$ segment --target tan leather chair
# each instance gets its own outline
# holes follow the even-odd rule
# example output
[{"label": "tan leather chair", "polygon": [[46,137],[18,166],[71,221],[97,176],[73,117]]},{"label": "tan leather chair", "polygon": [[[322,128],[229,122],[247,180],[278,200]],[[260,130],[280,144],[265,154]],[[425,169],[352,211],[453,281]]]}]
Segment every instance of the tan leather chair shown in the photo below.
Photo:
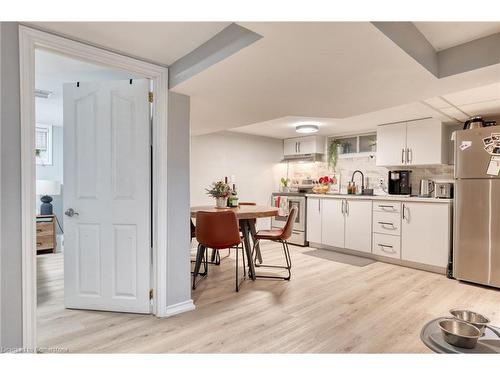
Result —
[{"label": "tan leather chair", "polygon": [[[197,253],[193,275],[193,283],[192,288],[195,289],[197,284],[196,281],[202,262],[204,262],[205,272],[204,277],[208,276],[208,248],[217,250],[237,247],[236,256],[236,291],[239,291],[240,283],[238,276],[238,262],[239,246],[241,242],[239,231],[238,221],[235,213],[231,211],[211,212],[198,211],[196,215],[196,228],[195,232],[196,238],[199,243]],[[246,276],[243,247],[242,247],[244,275]]]},{"label": "tan leather chair", "polygon": [[[224,259],[229,257],[231,253],[231,248],[229,248],[228,251],[228,255],[224,257],[220,257],[220,251],[215,249],[212,250],[211,259],[210,264],[220,265],[221,261]],[[239,206],[256,206],[257,204],[253,202],[241,202],[240,201]],[[240,231],[241,233],[241,229],[240,227]],[[256,219],[253,220],[256,221]]]},{"label": "tan leather chair", "polygon": [[256,241],[255,240],[252,256],[254,255],[256,244],[262,240],[269,240],[274,242],[278,242],[282,244],[285,258],[286,266],[268,265],[256,263],[256,267],[262,267],[284,269],[288,271],[288,276],[282,276],[260,275],[256,274],[256,278],[265,278],[285,280],[290,280],[291,276],[291,259],[287,241],[290,237],[292,235],[293,225],[296,219],[298,212],[298,208],[294,207],[290,211],[285,225],[282,229],[264,230],[258,231],[255,237]]}]

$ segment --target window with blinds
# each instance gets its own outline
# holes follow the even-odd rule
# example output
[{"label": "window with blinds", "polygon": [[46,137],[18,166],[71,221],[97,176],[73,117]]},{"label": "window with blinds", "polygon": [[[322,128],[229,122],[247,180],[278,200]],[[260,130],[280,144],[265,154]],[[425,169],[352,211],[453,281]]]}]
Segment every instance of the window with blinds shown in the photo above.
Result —
[{"label": "window with blinds", "polygon": [[48,129],[36,127],[36,149],[43,151],[47,151],[48,147]]},{"label": "window with blinds", "polygon": [[48,125],[37,124],[36,127],[35,139],[36,161],[37,165],[52,165],[52,126]]}]

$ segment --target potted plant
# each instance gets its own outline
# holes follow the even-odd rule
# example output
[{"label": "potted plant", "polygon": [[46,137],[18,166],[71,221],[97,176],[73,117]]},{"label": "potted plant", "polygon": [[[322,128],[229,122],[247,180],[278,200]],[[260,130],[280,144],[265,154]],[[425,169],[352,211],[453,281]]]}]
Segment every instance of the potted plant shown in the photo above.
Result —
[{"label": "potted plant", "polygon": [[338,149],[343,146],[342,145],[340,141],[336,139],[334,139],[329,143],[328,152],[328,167],[332,169],[333,170],[335,170],[338,158],[339,151],[341,152],[343,151]]},{"label": "potted plant", "polygon": [[216,208],[223,208],[227,206],[227,199],[229,195],[231,190],[229,185],[223,181],[215,182],[206,189],[207,195],[211,196],[211,197],[215,198],[216,202]]},{"label": "potted plant", "polygon": [[288,178],[282,177],[280,181],[281,187],[282,192],[289,192],[289,188],[288,184],[290,183],[290,179]]}]

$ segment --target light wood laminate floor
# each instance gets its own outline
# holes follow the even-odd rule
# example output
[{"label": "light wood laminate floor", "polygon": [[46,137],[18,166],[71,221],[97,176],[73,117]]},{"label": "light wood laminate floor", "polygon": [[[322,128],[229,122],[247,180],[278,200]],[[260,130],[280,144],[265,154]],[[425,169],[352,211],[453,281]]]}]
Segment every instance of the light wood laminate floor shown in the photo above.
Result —
[{"label": "light wood laminate floor", "polygon": [[[436,274],[378,262],[361,267],[320,259],[302,253],[310,248],[291,247],[293,270],[292,281],[245,281],[239,294],[234,292],[234,258],[224,259],[221,266],[211,266],[209,278],[201,282],[198,288],[193,294],[196,310],[169,318],[159,319],[153,316],[92,311],[66,310],[63,306],[63,263],[61,254],[38,255],[38,345],[43,348],[62,348],[72,352],[126,352],[143,353],[192,352],[241,353],[341,353],[352,352],[363,353],[430,352],[419,340],[420,329],[429,320],[446,314],[450,308],[460,307],[473,309],[489,317],[494,325],[500,326],[500,291],[458,282]],[[266,244],[263,248],[264,260],[271,262],[283,260],[280,245]]]}]

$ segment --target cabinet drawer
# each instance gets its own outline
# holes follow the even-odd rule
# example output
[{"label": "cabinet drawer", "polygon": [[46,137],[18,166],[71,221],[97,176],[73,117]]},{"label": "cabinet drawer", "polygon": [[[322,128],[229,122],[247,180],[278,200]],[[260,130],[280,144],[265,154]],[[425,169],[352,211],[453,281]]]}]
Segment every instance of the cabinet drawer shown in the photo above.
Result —
[{"label": "cabinet drawer", "polygon": [[52,235],[54,230],[52,222],[38,222],[36,225],[36,232],[37,236]]},{"label": "cabinet drawer", "polygon": [[399,236],[401,232],[401,220],[400,213],[396,212],[389,212],[373,211],[373,232],[384,234],[398,235]]},{"label": "cabinet drawer", "polygon": [[373,209],[374,211],[387,212],[400,212],[401,210],[401,202],[393,201],[379,201],[375,200],[374,202],[373,200]]},{"label": "cabinet drawer", "polygon": [[401,238],[398,236],[394,236],[385,234],[373,233],[372,252],[373,254],[399,259],[401,258],[401,243],[400,245]]},{"label": "cabinet drawer", "polygon": [[44,236],[37,236],[36,241],[36,245],[37,250],[41,250],[54,249],[55,246],[54,241],[54,236],[52,235],[46,235]]}]

